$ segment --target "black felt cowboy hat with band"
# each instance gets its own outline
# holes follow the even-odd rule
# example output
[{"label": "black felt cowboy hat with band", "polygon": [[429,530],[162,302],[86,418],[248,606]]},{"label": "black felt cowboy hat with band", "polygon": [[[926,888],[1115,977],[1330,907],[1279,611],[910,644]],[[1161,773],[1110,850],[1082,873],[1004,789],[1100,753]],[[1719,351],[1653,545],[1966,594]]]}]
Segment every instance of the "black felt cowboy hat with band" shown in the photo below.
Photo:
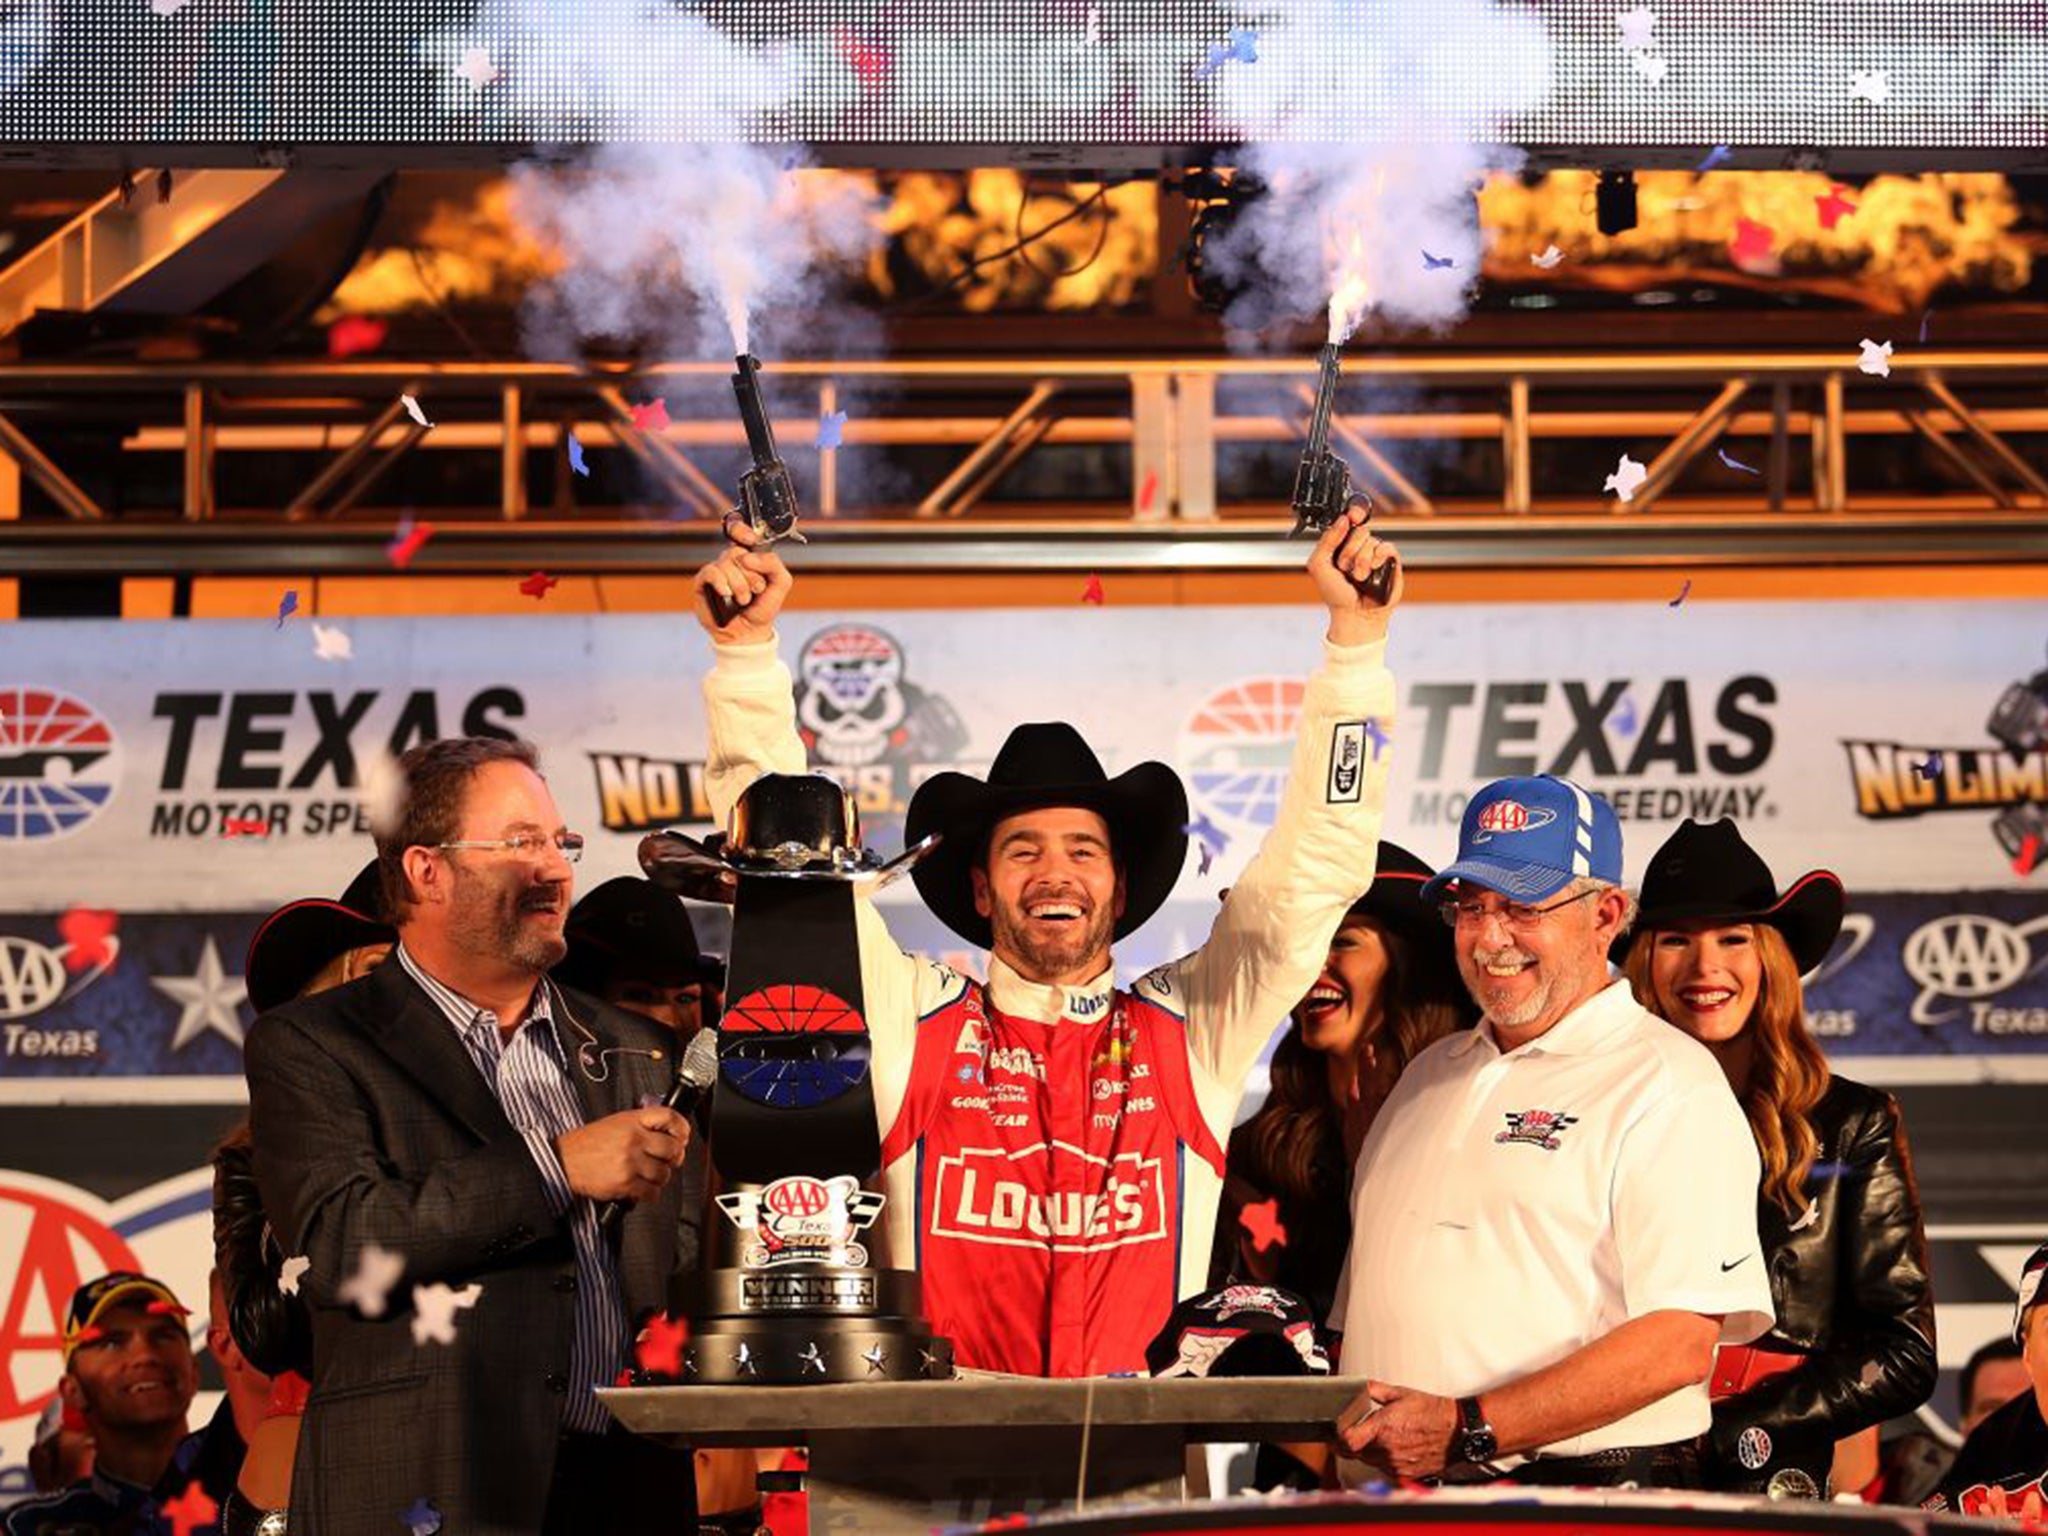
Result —
[{"label": "black felt cowboy hat with band", "polygon": [[1638,918],[1630,935],[1616,941],[1609,958],[1622,964],[1634,934],[1704,924],[1763,924],[1776,928],[1784,936],[1799,974],[1809,973],[1828,956],[1842,925],[1846,897],[1839,877],[1825,869],[1805,872],[1780,895],[1768,866],[1743,838],[1733,819],[1724,818],[1708,826],[1687,818],[1650,860],[1642,885]]},{"label": "black felt cowboy hat with band", "polygon": [[983,780],[958,772],[937,773],[915,790],[906,813],[905,840],[911,846],[935,832],[943,839],[911,875],[928,908],[956,934],[984,950],[993,946],[991,923],[975,909],[970,871],[985,861],[988,839],[999,819],[1027,811],[1068,806],[1094,811],[1109,825],[1112,857],[1125,880],[1125,911],[1113,930],[1117,940],[1135,931],[1162,906],[1183,871],[1187,856],[1189,810],[1185,788],[1174,769],[1157,761],[1143,762],[1111,778],[1077,730],[1063,722],[1022,724],[1011,732]]},{"label": "black felt cowboy hat with band", "polygon": [[722,963],[702,955],[690,916],[681,898],[645,879],[625,875],[599,884],[575,903],[565,924],[566,956],[551,972],[558,982],[600,995],[607,978],[629,979],[663,987],[679,987],[699,983],[716,984],[723,972]]},{"label": "black felt cowboy hat with band", "polygon": [[266,918],[252,939],[244,968],[248,998],[259,1015],[292,999],[333,959],[357,947],[396,943],[397,929],[381,919],[382,899],[377,862],[373,859],[356,875],[337,901],[311,897],[284,905]]}]

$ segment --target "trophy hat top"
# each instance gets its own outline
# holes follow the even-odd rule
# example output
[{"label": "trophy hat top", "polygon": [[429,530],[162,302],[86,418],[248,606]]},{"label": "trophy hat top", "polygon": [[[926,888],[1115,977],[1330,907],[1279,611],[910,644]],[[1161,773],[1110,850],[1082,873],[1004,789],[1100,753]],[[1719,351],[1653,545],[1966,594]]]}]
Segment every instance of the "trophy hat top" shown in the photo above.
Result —
[{"label": "trophy hat top", "polygon": [[889,883],[927,853],[936,841],[930,838],[889,862],[861,844],[858,812],[850,793],[834,779],[818,774],[764,774],[748,786],[732,809],[727,832],[700,841],[672,830],[651,834],[640,843],[639,858],[647,877],[663,888],[692,899],[730,903],[744,877]]}]

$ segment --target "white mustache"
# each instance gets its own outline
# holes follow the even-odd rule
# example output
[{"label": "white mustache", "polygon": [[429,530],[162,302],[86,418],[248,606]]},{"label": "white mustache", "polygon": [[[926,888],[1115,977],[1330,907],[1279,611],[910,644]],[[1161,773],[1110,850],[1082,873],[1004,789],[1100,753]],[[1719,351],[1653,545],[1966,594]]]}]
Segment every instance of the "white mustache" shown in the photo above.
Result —
[{"label": "white mustache", "polygon": [[1497,950],[1477,949],[1474,953],[1475,962],[1481,966],[1503,963],[1514,964],[1534,964],[1538,961],[1533,954],[1516,948]]}]

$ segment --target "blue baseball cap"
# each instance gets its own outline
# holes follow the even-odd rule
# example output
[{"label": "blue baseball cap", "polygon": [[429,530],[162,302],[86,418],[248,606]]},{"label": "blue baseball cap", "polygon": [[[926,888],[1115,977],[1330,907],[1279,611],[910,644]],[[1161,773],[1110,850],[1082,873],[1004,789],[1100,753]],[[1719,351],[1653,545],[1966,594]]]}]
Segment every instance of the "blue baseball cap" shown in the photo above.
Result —
[{"label": "blue baseball cap", "polygon": [[1453,882],[1490,890],[1517,902],[1541,901],[1581,877],[1620,885],[1623,872],[1622,837],[1612,806],[1569,780],[1546,775],[1496,780],[1471,798],[1461,821],[1457,859],[1421,888],[1422,900],[1436,903]]}]

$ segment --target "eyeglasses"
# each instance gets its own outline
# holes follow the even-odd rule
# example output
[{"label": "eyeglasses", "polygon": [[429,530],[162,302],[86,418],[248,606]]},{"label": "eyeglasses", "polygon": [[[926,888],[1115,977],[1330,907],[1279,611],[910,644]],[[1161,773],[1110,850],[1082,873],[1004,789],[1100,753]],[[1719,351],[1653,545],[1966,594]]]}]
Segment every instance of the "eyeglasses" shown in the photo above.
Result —
[{"label": "eyeglasses", "polygon": [[1533,907],[1513,902],[1503,903],[1498,909],[1490,910],[1475,899],[1442,902],[1438,908],[1445,923],[1454,928],[1462,922],[1478,923],[1490,916],[1497,916],[1510,928],[1527,930],[1536,927],[1547,914],[1592,896],[1600,895],[1608,887],[1598,886],[1544,906]]},{"label": "eyeglasses", "polygon": [[537,834],[523,834],[501,839],[448,841],[434,845],[440,851],[505,849],[520,858],[538,860],[544,857],[544,848],[550,844],[571,864],[579,862],[585,846],[585,838],[579,834],[565,832],[549,837]]}]

